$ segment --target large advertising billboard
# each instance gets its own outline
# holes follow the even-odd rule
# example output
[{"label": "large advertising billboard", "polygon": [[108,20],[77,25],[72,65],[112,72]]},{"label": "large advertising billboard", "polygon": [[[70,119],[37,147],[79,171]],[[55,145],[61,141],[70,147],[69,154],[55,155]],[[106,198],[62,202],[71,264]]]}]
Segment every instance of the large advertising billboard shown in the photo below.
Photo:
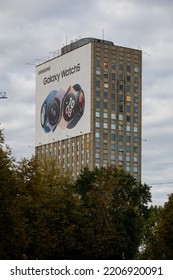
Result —
[{"label": "large advertising billboard", "polygon": [[91,85],[91,44],[86,45],[81,47],[68,53],[48,61],[36,67],[36,146],[42,145],[61,140],[73,137],[90,132],[90,97]]}]

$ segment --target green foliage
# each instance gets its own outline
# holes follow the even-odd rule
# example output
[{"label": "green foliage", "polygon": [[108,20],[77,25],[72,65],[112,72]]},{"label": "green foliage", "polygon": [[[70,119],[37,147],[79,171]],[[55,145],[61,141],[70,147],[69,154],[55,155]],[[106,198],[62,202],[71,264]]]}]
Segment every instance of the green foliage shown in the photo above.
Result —
[{"label": "green foliage", "polygon": [[84,224],[81,228],[82,232],[85,255],[89,259],[120,259],[124,258],[129,259],[133,259],[140,243],[144,222],[147,217],[148,211],[147,203],[151,200],[150,188],[146,185],[141,185],[130,175],[113,167],[96,169],[93,172],[86,169],[81,173],[75,184],[75,186],[81,196],[81,200],[84,210],[84,217],[83,218]]},{"label": "green foliage", "polygon": [[168,202],[162,207],[153,206],[147,207],[151,199],[150,187],[137,181],[134,177],[121,170],[113,167],[90,170],[86,168],[82,171],[76,181],[72,180],[71,174],[63,174],[53,159],[40,162],[37,158],[33,157],[29,160],[25,158],[17,163],[12,156],[10,148],[5,145],[3,131],[0,130],[0,259],[20,259],[24,258],[33,259],[145,259],[173,259],[173,194],[169,196]]},{"label": "green foliage", "polygon": [[160,213],[159,219],[157,225],[156,224],[154,235],[155,241],[152,245],[150,242],[151,258],[154,259],[159,259],[172,260],[173,258],[173,194],[171,194],[168,199],[168,202],[166,202],[161,212]]},{"label": "green foliage", "polygon": [[161,213],[163,209],[161,206],[155,206],[151,205],[149,209],[149,216],[145,223],[142,241],[141,239],[140,249],[136,257],[139,259],[160,259],[160,253],[158,252],[159,248],[157,239],[156,238],[156,231],[158,223],[160,219]]}]

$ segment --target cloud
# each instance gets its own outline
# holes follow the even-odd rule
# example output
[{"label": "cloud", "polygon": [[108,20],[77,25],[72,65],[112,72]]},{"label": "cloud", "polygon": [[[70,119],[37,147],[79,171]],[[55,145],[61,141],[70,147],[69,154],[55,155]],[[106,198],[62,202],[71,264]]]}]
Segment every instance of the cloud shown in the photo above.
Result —
[{"label": "cloud", "polygon": [[172,119],[173,97],[172,93],[173,83],[173,58],[172,54],[173,44],[173,2],[169,0],[138,1],[134,0],[103,0],[89,1],[51,0],[47,1],[43,0],[34,1],[30,0],[1,0],[0,19],[1,23],[0,28],[0,91],[7,91],[8,100],[0,100],[0,121],[5,129],[6,142],[11,146],[16,157],[29,156],[34,152],[33,148],[35,140],[35,70],[36,64],[53,57],[55,52],[60,49],[67,43],[80,37],[89,37],[104,38],[113,42],[118,45],[141,49],[143,53],[143,137],[148,139],[143,143],[143,174],[142,179],[147,183],[153,183],[153,203],[163,204],[167,198],[167,194],[172,192],[172,184],[160,184],[173,181],[172,163],[173,153],[172,146],[173,132]]}]

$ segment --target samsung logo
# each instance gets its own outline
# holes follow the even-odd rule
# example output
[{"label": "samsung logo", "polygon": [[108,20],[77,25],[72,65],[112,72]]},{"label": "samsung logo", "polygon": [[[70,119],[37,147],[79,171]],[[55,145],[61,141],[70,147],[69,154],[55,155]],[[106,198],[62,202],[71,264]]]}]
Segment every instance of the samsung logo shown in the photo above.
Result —
[{"label": "samsung logo", "polygon": [[51,68],[49,67],[51,66],[47,67],[43,69],[38,71],[38,75],[39,75],[48,71],[50,71]]}]

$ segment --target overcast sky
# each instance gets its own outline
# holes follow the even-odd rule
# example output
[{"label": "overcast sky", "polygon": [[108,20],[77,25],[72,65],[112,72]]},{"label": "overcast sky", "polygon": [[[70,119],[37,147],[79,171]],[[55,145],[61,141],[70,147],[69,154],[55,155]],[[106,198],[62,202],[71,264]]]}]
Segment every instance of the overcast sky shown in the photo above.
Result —
[{"label": "overcast sky", "polygon": [[24,156],[30,158],[34,152],[35,136],[35,68],[36,64],[53,57],[56,52],[72,40],[84,37],[90,37],[103,38],[112,41],[117,45],[133,48],[140,48],[143,52],[143,138],[148,140],[142,142],[143,146],[142,182],[152,185],[153,204],[162,205],[167,199],[169,194],[173,192],[173,0],[90,0],[48,0],[0,0],[0,91],[7,91],[8,99],[0,100],[0,127],[5,129],[6,141],[12,149],[13,155],[19,159]]}]

